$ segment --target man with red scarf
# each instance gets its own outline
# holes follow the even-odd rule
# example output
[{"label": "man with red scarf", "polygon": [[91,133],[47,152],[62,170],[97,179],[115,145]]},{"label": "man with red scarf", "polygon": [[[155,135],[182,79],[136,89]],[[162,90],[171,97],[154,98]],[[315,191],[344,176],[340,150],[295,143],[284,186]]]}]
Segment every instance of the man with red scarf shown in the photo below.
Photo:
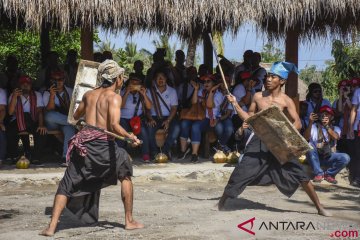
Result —
[{"label": "man with red scarf", "polygon": [[16,88],[10,96],[9,101],[8,112],[11,117],[7,129],[8,152],[8,156],[13,159],[17,157],[18,148],[19,132],[30,132],[34,137],[34,149],[30,148],[29,137],[26,135],[21,137],[26,157],[30,160],[32,164],[39,164],[39,151],[43,148],[45,141],[45,137],[47,130],[44,124],[43,110],[42,109],[44,106],[42,96],[40,93],[32,90],[32,79],[28,76],[21,76],[18,81],[19,88]]}]

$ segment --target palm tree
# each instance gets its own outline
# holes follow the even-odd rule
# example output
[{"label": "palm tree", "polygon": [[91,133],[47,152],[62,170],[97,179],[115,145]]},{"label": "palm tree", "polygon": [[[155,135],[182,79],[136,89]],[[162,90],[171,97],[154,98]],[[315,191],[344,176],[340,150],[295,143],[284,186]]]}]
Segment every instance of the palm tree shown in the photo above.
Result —
[{"label": "palm tree", "polygon": [[106,38],[105,41],[101,41],[98,45],[97,43],[96,46],[100,52],[109,51],[113,53],[114,55],[116,52],[115,45],[114,43],[110,43],[112,42]]},{"label": "palm tree", "polygon": [[188,46],[186,60],[186,67],[193,66],[194,66],[195,62],[196,49],[197,45],[197,41],[194,39],[190,39]]},{"label": "palm tree", "polygon": [[177,47],[175,43],[172,47],[170,44],[169,40],[169,36],[165,35],[160,35],[158,40],[153,40],[153,45],[157,48],[165,48],[166,52],[165,60],[172,62],[174,62],[173,61],[175,57],[175,52]]}]

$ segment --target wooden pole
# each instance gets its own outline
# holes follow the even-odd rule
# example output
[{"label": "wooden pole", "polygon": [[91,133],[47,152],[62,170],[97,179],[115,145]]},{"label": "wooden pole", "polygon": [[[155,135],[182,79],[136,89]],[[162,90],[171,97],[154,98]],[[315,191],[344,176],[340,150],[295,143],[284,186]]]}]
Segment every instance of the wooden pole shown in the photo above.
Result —
[{"label": "wooden pole", "polygon": [[211,42],[209,38],[208,33],[204,33],[203,36],[203,48],[204,64],[208,66],[210,73],[214,72],[213,71],[213,50]]},{"label": "wooden pole", "polygon": [[89,60],[93,61],[93,26],[91,25],[86,25],[81,28],[81,58],[85,60]]},{"label": "wooden pole", "polygon": [[50,43],[49,30],[50,32],[50,24],[46,23],[47,22],[43,21],[41,29],[40,38],[40,45],[41,61],[41,65],[43,69],[46,65],[47,59],[47,55],[50,51],[51,48]]},{"label": "wooden pole", "polygon": [[[298,31],[294,30],[289,30],[286,35],[285,46],[285,60],[293,63],[297,66],[298,66],[298,62],[299,40],[299,35]],[[298,78],[297,74],[293,73],[291,73],[286,83],[285,88],[285,92],[289,97],[294,98],[298,96]]]}]

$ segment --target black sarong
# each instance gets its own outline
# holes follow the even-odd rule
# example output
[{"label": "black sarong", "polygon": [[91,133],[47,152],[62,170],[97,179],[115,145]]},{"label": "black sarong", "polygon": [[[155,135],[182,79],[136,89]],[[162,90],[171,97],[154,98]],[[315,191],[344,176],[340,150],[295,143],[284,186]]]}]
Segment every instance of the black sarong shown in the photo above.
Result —
[{"label": "black sarong", "polygon": [[69,199],[66,207],[84,223],[90,224],[98,221],[99,202],[100,192],[101,189],[110,185],[116,185],[118,180],[128,176],[132,176],[132,166],[130,157],[126,151],[118,146],[113,140],[99,140],[98,139],[85,143],[84,144],[87,149],[87,153],[85,157],[80,156],[76,149],[73,150],[71,154],[71,161],[58,187],[57,194],[66,195]]},{"label": "black sarong", "polygon": [[308,181],[310,180],[300,163],[296,160],[292,160],[282,165],[281,165],[256,135],[255,134],[246,147],[244,155],[241,161],[235,168],[225,188],[225,193],[228,197],[235,198],[245,190],[246,186],[262,185],[275,184],[280,191],[280,192],[289,197],[291,197],[298,187],[301,182]]}]

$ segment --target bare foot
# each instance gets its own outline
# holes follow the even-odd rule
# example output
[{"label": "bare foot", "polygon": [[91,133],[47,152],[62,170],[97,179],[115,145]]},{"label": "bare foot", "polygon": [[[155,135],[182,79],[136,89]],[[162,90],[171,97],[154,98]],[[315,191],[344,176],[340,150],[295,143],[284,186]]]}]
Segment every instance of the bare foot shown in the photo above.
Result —
[{"label": "bare foot", "polygon": [[218,210],[220,211],[224,211],[225,209],[225,203],[228,198],[229,197],[224,194],[220,199],[218,203]]},{"label": "bare foot", "polygon": [[53,236],[55,232],[56,231],[49,228],[51,227],[47,227],[47,228],[43,230],[43,231],[39,233],[39,235],[46,236]]},{"label": "bare foot", "polygon": [[326,210],[322,207],[318,210],[318,214],[326,217],[332,217],[333,216],[330,212]]},{"label": "bare foot", "polygon": [[133,222],[128,223],[125,225],[125,229],[128,230],[140,229],[144,228],[144,225],[135,221],[131,221]]}]

